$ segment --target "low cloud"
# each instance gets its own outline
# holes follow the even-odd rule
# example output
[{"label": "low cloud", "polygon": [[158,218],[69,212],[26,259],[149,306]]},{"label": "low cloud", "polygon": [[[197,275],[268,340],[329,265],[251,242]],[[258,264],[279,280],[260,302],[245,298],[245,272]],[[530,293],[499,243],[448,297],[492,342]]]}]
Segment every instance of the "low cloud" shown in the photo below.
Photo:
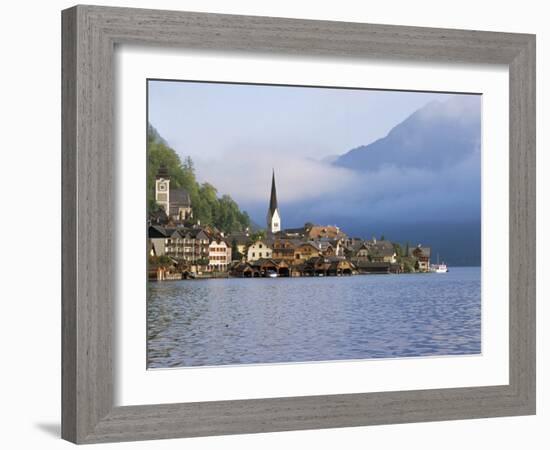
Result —
[{"label": "low cloud", "polygon": [[274,152],[266,150],[254,154],[243,150],[234,152],[216,161],[196,160],[197,173],[200,181],[208,181],[217,187],[220,194],[229,194],[247,211],[258,224],[263,225],[269,199],[272,167],[276,172],[278,198],[284,226],[299,226],[307,221],[336,224],[345,229],[347,224],[386,222],[390,221],[399,223],[464,221],[479,218],[480,198],[480,162],[479,153],[475,152],[454,166],[442,170],[411,168],[386,165],[376,170],[360,172],[305,158],[281,157]]},{"label": "low cloud", "polygon": [[271,182],[272,170],[275,170],[278,197],[281,204],[308,202],[323,196],[338,196],[341,192],[352,188],[360,182],[361,176],[354,171],[286,152],[263,148],[251,150],[235,150],[226,153],[215,160],[195,158],[195,164],[198,178],[202,182],[209,182],[218,188],[219,192],[230,194],[237,202],[245,204],[264,204],[269,197]]}]

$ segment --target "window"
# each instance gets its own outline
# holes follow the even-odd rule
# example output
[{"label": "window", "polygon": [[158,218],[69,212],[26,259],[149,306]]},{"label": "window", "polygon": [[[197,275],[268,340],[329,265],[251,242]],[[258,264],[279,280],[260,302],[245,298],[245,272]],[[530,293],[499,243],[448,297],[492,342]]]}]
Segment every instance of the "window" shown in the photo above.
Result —
[{"label": "window", "polygon": [[253,251],[252,256],[253,257],[255,257],[255,253]]},{"label": "window", "polygon": [[263,247],[263,245],[261,244],[259,244],[259,248],[262,249]]},{"label": "window", "polygon": [[260,259],[262,256],[262,252],[260,252],[259,255]]}]

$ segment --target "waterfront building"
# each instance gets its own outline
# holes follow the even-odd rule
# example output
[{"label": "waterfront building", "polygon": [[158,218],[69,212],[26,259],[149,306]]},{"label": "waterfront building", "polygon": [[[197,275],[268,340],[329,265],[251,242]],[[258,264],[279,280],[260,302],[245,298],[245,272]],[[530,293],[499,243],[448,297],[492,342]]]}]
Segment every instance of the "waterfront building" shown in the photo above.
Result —
[{"label": "waterfront building", "polygon": [[273,252],[271,246],[267,240],[259,240],[250,244],[247,250],[246,254],[246,258],[249,262],[258,260],[264,258],[272,258],[272,254]]},{"label": "waterfront building", "polygon": [[350,253],[350,259],[355,262],[368,262],[369,260],[370,250],[369,245],[365,242],[357,242],[352,245],[352,249]]},{"label": "waterfront building", "polygon": [[291,263],[295,260],[295,250],[302,242],[298,240],[286,239],[276,239],[273,244],[272,249],[273,250],[272,255],[273,259],[278,260],[283,260],[287,261]]},{"label": "waterfront building", "polygon": [[267,216],[267,230],[269,234],[273,234],[281,232],[281,216],[278,207],[277,196],[275,182],[275,175],[273,170],[272,180],[270,202],[268,211]]},{"label": "waterfront building", "polygon": [[378,241],[374,239],[370,244],[370,257],[371,261],[376,262],[381,262],[394,264],[396,261],[397,254],[392,243],[392,242],[384,240]]},{"label": "waterfront building", "polygon": [[207,264],[209,253],[209,247],[211,239],[208,233],[203,228],[171,228],[159,226],[150,226],[148,230],[149,247],[151,256],[160,256],[165,255],[180,261],[192,264],[203,265]]},{"label": "waterfront building", "polygon": [[294,252],[294,261],[298,263],[306,261],[311,258],[320,256],[321,252],[321,249],[318,242],[310,241],[309,242],[305,242],[295,247]]},{"label": "waterfront building", "polygon": [[408,256],[416,258],[418,265],[417,270],[424,272],[428,272],[430,268],[431,247],[422,247],[420,243],[414,248],[409,248],[409,252]]},{"label": "waterfront building", "polygon": [[210,236],[204,229],[196,227],[197,228],[181,229],[180,233],[183,237],[183,259],[192,264],[196,264],[200,266],[205,266],[208,259],[209,251],[209,247],[211,240]]},{"label": "waterfront building", "polygon": [[160,256],[165,255],[165,247],[167,240],[167,235],[163,227],[159,226],[150,226],[148,229],[149,246],[150,252],[150,256]]},{"label": "waterfront building", "polygon": [[208,269],[214,271],[221,272],[226,270],[231,261],[231,247],[222,239],[213,239],[210,243],[208,249]]},{"label": "waterfront building", "polygon": [[165,245],[165,254],[172,257],[177,259],[182,258],[184,254],[183,247],[183,237],[179,229],[165,229],[166,236]]}]

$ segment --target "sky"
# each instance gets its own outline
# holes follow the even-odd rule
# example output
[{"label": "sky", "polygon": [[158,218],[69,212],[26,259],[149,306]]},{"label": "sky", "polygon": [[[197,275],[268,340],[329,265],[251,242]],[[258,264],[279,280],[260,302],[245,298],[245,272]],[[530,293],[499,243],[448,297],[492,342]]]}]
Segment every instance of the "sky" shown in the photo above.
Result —
[{"label": "sky", "polygon": [[[392,129],[420,109],[435,102],[444,106],[432,110],[438,115],[456,115],[457,120],[468,119],[470,109],[464,109],[455,94],[398,91],[190,82],[149,80],[148,85],[148,120],[168,143],[183,158],[190,155],[194,162],[198,181],[212,183],[220,194],[230,194],[258,225],[264,225],[269,200],[271,173],[275,170],[283,227],[297,227],[307,222],[336,224],[356,235],[369,236],[390,228],[400,238],[398,229],[433,216],[448,223],[480,221],[479,201],[480,152],[469,158],[455,158],[452,165],[444,167],[401,167],[399,161],[389,166],[382,166],[368,173],[331,164],[335,156],[385,137]],[[479,122],[480,100],[474,103],[474,120]],[[441,189],[444,182],[448,189]]]},{"label": "sky", "polygon": [[280,152],[317,159],[344,152],[348,149],[367,144],[385,135],[394,126],[420,107],[432,101],[448,98],[451,94],[353,89],[329,89],[323,88],[168,81],[150,80],[149,85],[149,120],[161,134],[180,155],[187,155],[208,161],[243,148],[250,153],[265,150]]},{"label": "sky", "polygon": [[330,167],[324,160],[385,136],[392,127],[429,102],[449,98],[449,94],[353,89],[342,89],[166,81],[149,81],[148,104],[149,121],[180,157],[191,156],[195,164],[199,181],[208,181],[224,193],[231,195],[235,200],[250,207],[252,203],[264,201],[269,190],[272,168],[276,171],[280,201],[297,201],[310,198],[331,187],[322,188],[315,180],[337,178],[345,185],[352,183],[354,174],[349,170]]}]

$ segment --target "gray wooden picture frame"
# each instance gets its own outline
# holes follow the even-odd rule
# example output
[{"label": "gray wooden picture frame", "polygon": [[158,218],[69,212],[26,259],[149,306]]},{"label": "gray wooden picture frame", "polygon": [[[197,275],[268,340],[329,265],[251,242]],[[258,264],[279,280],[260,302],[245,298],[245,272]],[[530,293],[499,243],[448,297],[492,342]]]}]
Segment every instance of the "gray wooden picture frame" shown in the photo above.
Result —
[{"label": "gray wooden picture frame", "polygon": [[[535,35],[351,23],[88,6],[76,6],[62,12],[62,424],[62,438],[77,443],[87,443],[247,433],[535,414]],[[334,58],[383,58],[423,61],[504,64],[509,68],[510,267],[509,290],[509,384],[497,386],[242,400],[114,407],[113,398],[113,317],[114,309],[113,214],[114,112],[113,53],[117,44],[142,44],[196,49],[324,56]]]}]

